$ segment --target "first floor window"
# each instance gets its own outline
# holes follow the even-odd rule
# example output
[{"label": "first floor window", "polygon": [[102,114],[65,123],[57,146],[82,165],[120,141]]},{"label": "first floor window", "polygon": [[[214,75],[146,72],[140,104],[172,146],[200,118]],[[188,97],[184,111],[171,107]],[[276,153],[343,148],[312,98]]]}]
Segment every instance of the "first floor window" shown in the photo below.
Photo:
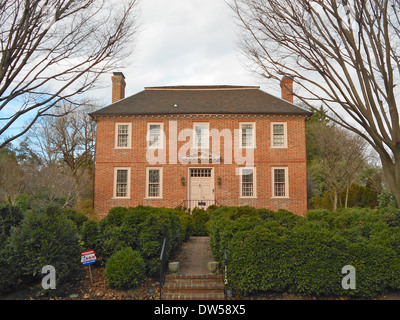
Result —
[{"label": "first floor window", "polygon": [[252,168],[241,168],[241,176],[240,174],[241,180],[241,197],[254,197],[255,195],[255,182],[254,169]]},{"label": "first floor window", "polygon": [[273,168],[272,175],[273,173],[273,196],[276,197],[287,197],[288,195],[287,186],[288,188],[287,177],[287,168]]},{"label": "first floor window", "polygon": [[128,168],[115,168],[115,173],[114,179],[115,183],[114,188],[114,196],[117,198],[129,198],[129,183],[130,169]]},{"label": "first floor window", "polygon": [[154,197],[161,197],[161,190],[162,186],[161,181],[162,177],[162,169],[160,168],[148,168],[147,171],[147,197],[151,198]]}]

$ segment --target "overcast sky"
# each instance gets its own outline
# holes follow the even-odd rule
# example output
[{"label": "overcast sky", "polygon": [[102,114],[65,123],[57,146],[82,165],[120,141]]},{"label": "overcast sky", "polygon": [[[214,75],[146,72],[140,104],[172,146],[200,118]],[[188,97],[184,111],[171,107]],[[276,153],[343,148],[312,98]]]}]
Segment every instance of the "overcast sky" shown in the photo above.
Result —
[{"label": "overcast sky", "polygon": [[[244,65],[245,59],[238,47],[237,29],[233,12],[224,0],[139,0],[140,18],[140,30],[138,38],[134,44],[125,44],[133,47],[133,53],[123,68],[116,70],[124,73],[126,84],[126,96],[131,96],[143,90],[147,86],[186,85],[253,85],[260,86],[262,90],[276,96],[280,97],[280,87],[278,82],[267,83],[249,72]],[[111,73],[102,76],[99,85],[99,89],[88,94],[89,98],[95,98],[101,108],[111,103]],[[10,128],[9,134],[22,130],[27,118],[32,118],[31,114],[21,118]]]},{"label": "overcast sky", "polygon": [[[147,86],[180,85],[260,85],[261,89],[274,95],[280,96],[280,88],[278,82],[267,86],[249,72],[243,65],[244,59],[237,46],[237,28],[234,21],[233,12],[224,0],[140,0],[140,12],[141,28],[140,35],[135,44],[132,57],[120,71],[124,73],[127,85],[126,90],[126,97],[143,90]],[[107,87],[101,91],[105,104],[111,103],[111,75],[107,75],[102,81]]]}]

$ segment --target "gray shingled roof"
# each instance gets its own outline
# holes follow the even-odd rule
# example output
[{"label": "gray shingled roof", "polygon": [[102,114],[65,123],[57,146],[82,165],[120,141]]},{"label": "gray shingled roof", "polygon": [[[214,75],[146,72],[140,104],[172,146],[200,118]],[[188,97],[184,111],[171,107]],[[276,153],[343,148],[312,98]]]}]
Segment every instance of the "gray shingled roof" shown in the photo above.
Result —
[{"label": "gray shingled roof", "polygon": [[299,114],[310,115],[310,112],[291,103],[271,95],[262,91],[256,86],[235,86],[220,85],[216,86],[179,86],[157,87],[147,87],[142,91],[132,96],[120,100],[106,107],[91,113],[91,116],[124,115],[188,114]]}]

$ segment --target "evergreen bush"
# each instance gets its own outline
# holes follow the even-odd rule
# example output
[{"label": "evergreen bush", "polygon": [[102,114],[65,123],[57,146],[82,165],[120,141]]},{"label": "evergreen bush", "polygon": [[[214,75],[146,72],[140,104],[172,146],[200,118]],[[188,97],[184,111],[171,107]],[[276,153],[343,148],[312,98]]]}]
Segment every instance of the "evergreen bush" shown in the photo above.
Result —
[{"label": "evergreen bush", "polygon": [[136,287],[140,285],[144,279],[145,275],[145,263],[139,252],[132,249],[133,248],[128,247],[114,253],[108,260],[104,272],[104,274],[106,279],[109,286],[113,288],[122,289],[127,289]]},{"label": "evergreen bush", "polygon": [[[228,277],[231,288],[245,294],[251,294],[259,292],[288,292],[320,296],[349,296],[370,298],[392,289],[400,289],[400,228],[397,223],[397,217],[394,213],[368,209],[342,209],[337,212],[331,212],[324,210],[312,210],[304,218],[287,212],[272,213],[261,209],[254,209],[220,208],[215,211],[211,219],[210,241],[212,250],[217,260],[223,263],[223,250],[227,249],[229,265]],[[352,265],[356,271],[356,290],[344,290],[340,284],[344,276],[341,269],[347,265]]]}]

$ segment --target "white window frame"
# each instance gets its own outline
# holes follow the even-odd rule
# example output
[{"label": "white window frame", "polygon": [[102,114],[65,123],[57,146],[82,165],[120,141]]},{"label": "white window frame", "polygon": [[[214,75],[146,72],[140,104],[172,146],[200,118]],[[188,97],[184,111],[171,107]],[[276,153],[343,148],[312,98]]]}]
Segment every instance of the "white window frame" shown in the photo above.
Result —
[{"label": "white window frame", "polygon": [[[191,146],[195,149],[209,149],[210,137],[210,123],[208,122],[193,122],[193,134],[192,138],[193,140],[193,146]],[[207,127],[207,129],[206,146],[202,146],[200,147],[196,145],[196,130],[195,130],[197,125],[206,125]]]},{"label": "white window frame", "polygon": [[[113,199],[130,199],[131,197],[130,198],[131,172],[131,168],[129,167],[114,167],[113,187]],[[117,196],[117,174],[118,170],[127,170],[127,196],[125,197]]]},{"label": "white window frame", "polygon": [[[277,148],[275,149],[284,148],[288,148],[288,144],[287,127],[287,122],[271,122],[271,128],[270,132],[271,136],[271,148]],[[278,146],[274,145],[274,125],[283,125],[284,142],[283,146]]]},{"label": "white window frame", "polygon": [[[250,198],[252,199],[257,198],[257,185],[256,172],[256,168],[254,167],[240,167],[239,170],[239,177],[240,181],[239,186],[240,187],[239,194],[240,196],[238,197],[242,198],[247,199],[245,198]],[[246,169],[252,169],[253,175],[253,195],[251,196],[243,196],[242,191],[242,186],[243,182],[242,177],[242,171]]]},{"label": "white window frame", "polygon": [[[163,197],[163,168],[161,167],[146,167],[146,199],[162,199]],[[149,196],[149,171],[152,170],[158,170],[159,172],[159,180],[160,178],[159,185],[159,196]]]},{"label": "white window frame", "polygon": [[[164,147],[164,127],[162,122],[148,122],[147,124],[146,143],[148,149],[163,149]],[[152,125],[159,125],[160,127],[160,146],[154,147],[155,146],[150,146],[150,126]]]},{"label": "white window frame", "polygon": [[[115,124],[115,133],[114,148],[117,149],[131,149],[132,135],[132,123],[128,122],[122,123],[123,122],[118,122],[116,123]],[[119,138],[118,131],[118,127],[122,125],[127,125],[128,127],[128,135],[127,146],[125,147],[118,146],[118,136]]]},{"label": "white window frame", "polygon": [[[256,123],[254,122],[240,122],[239,125],[239,147],[242,148],[246,149],[247,148],[255,148],[256,146]],[[243,125],[247,125],[250,124],[252,125],[252,145],[250,146],[243,146],[242,135],[242,127]]]},{"label": "white window frame", "polygon": [[[288,167],[271,167],[271,182],[272,198],[281,199],[289,198],[289,182]],[[285,195],[283,196],[276,196],[275,193],[275,170],[276,170],[279,169],[284,170],[285,174]]]}]

